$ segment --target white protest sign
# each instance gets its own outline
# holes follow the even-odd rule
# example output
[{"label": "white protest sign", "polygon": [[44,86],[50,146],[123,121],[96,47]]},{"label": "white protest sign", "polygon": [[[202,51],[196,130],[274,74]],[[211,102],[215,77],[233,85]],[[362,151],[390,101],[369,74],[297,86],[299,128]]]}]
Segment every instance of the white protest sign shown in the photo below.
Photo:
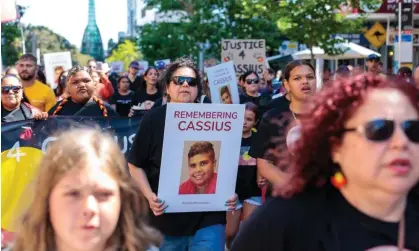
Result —
[{"label": "white protest sign", "polygon": [[138,73],[140,75],[144,73],[149,67],[149,62],[147,61],[138,61],[140,67]]},{"label": "white protest sign", "polygon": [[58,83],[58,79],[61,73],[70,69],[71,69],[72,65],[71,53],[68,51],[64,52],[61,52],[44,54],[44,59],[45,71],[47,82],[54,89],[57,87]]},{"label": "white protest sign", "polygon": [[234,65],[232,61],[228,62],[213,67],[207,68],[207,73],[211,95],[211,99],[212,103],[235,104],[240,104],[238,88],[235,71],[234,70]]},{"label": "white protest sign", "polygon": [[222,62],[234,61],[235,71],[237,75],[241,75],[248,71],[254,71],[261,75],[266,67],[266,54],[265,39],[254,39],[244,40],[232,39],[230,40],[222,40]]},{"label": "white protest sign", "polygon": [[215,104],[176,104],[168,103],[167,108],[163,146],[163,150],[159,181],[158,198],[163,199],[168,206],[166,213],[181,212],[225,211],[229,208],[224,203],[234,195],[237,175],[244,115],[244,105],[235,104],[231,105]]},{"label": "white protest sign", "polygon": [[112,72],[120,73],[124,71],[124,62],[120,61],[110,62],[110,67]]}]

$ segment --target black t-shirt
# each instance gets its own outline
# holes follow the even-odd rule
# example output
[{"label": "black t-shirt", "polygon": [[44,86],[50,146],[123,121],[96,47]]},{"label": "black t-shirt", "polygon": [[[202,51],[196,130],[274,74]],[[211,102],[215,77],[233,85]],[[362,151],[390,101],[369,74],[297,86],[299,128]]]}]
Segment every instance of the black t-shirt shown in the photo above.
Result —
[{"label": "black t-shirt", "polygon": [[[100,117],[104,115],[103,114],[98,105],[95,101],[91,100],[89,101],[85,104],[81,104],[73,102],[70,97],[67,103],[63,105],[62,110],[58,112],[59,113],[55,115],[64,116],[92,116],[92,117],[96,116]],[[108,104],[104,102],[103,103],[103,104],[107,110],[108,116],[111,117],[119,117],[118,113]],[[52,115],[62,101],[62,100],[49,110],[49,115]]]},{"label": "black t-shirt", "polygon": [[142,82],[141,77],[142,76],[136,76],[136,78],[132,81],[128,78],[130,85],[130,90],[134,92],[136,92],[140,87]]},{"label": "black t-shirt", "polygon": [[241,144],[239,164],[236,185],[236,193],[239,197],[240,200],[244,200],[256,196],[261,196],[261,191],[257,184],[257,170],[256,159],[252,157],[248,154],[254,134],[253,131],[251,136],[247,138],[242,138]]},{"label": "black t-shirt", "polygon": [[[314,188],[297,195],[290,199],[275,198],[268,201],[258,208],[244,224],[234,241],[231,251],[263,250],[268,251],[308,251],[364,251],[374,248],[385,246],[397,246],[399,224],[384,222],[363,214],[346,201],[339,191],[330,185],[320,189]],[[419,197],[412,193],[409,197],[405,215],[406,229],[405,249],[414,251],[419,249]]]},{"label": "black t-shirt", "polygon": [[278,108],[282,110],[286,110],[289,111],[289,109],[290,101],[284,96],[282,96],[271,100],[268,106],[268,110],[276,108]]},{"label": "black t-shirt", "polygon": [[147,93],[145,88],[139,88],[135,93],[133,98],[132,101],[132,105],[141,105],[143,102],[148,101],[152,101],[154,102],[159,99],[162,98],[162,95],[160,91],[158,89],[157,92],[154,94],[149,94]]},{"label": "black t-shirt", "polygon": [[[278,142],[277,140],[284,136],[284,134],[288,128],[290,121],[292,121],[292,115],[291,111],[288,106],[281,106],[270,110],[265,113],[258,127],[258,132],[255,136],[253,140],[251,148],[249,152],[250,155],[255,158],[265,159],[271,161],[275,161],[275,159],[269,154],[269,150],[279,149]],[[281,143],[285,143],[285,140],[281,142]]]},{"label": "black t-shirt", "polygon": [[128,116],[131,107],[131,103],[134,96],[134,92],[130,91],[129,93],[125,95],[121,95],[119,92],[115,92],[110,101],[111,104],[115,104],[116,106],[116,110],[120,116]]},{"label": "black t-shirt", "polygon": [[[144,117],[137,132],[131,149],[128,158],[128,162],[138,167],[143,169],[146,174],[152,190],[155,194],[158,194],[158,188],[163,145],[165,122],[167,106],[163,105],[147,112]],[[193,236],[199,229],[213,225],[226,223],[226,212],[205,212],[183,213],[167,213],[156,217],[150,210],[151,225],[161,231],[164,235],[173,236]]]},{"label": "black t-shirt", "polygon": [[26,104],[22,103],[21,104],[18,108],[17,108],[12,111],[5,110],[3,106],[1,108],[1,122],[11,122],[24,120],[33,118],[32,112],[28,106]]},{"label": "black t-shirt", "polygon": [[[156,100],[152,107],[153,108],[155,108],[163,105],[163,98],[160,98]],[[203,102],[201,103],[210,103],[208,104],[212,103],[211,99],[207,96],[205,95],[203,98]]]}]

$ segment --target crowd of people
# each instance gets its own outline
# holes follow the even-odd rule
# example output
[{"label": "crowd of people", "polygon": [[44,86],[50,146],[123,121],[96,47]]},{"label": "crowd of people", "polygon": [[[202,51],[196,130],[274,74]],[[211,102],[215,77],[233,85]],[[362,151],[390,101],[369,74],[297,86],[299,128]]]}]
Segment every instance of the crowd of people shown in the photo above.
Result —
[{"label": "crowd of people", "polygon": [[[163,69],[151,67],[139,76],[139,62],[131,62],[127,75],[111,74],[101,62],[89,61],[87,67],[77,66],[60,73],[55,91],[37,78],[36,57],[26,54],[1,77],[2,123],[28,119],[52,119],[56,116],[143,117],[126,160],[111,136],[94,130],[78,129],[62,133],[48,149],[42,161],[34,189],[37,196],[20,221],[13,250],[130,250],[216,251],[229,250],[317,250],[321,251],[370,250],[419,250],[419,69],[409,73],[402,69],[396,78],[381,73],[378,56],[370,55],[366,60],[367,68],[341,66],[333,75],[327,69],[323,74],[323,88],[317,89],[315,69],[308,61],[292,61],[276,76],[271,68],[260,75],[252,70],[238,77],[239,98],[245,109],[235,193],[225,197],[228,212],[165,213],[169,205],[158,197],[159,184],[167,103],[212,103],[208,80],[187,57],[178,59]],[[180,186],[181,193],[213,193],[213,182],[202,184],[191,179]],[[202,144],[196,146],[190,156],[202,155],[208,158],[206,165],[216,162],[210,146]],[[221,90],[222,103],[232,104],[231,90]]]}]

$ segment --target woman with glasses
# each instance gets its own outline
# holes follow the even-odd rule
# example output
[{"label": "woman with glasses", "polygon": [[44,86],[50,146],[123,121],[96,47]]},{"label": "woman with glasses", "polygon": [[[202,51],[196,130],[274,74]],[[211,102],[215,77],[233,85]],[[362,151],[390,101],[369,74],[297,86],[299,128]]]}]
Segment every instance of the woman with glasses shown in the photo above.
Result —
[{"label": "woman with glasses", "polygon": [[67,84],[67,91],[69,96],[60,101],[48,111],[50,115],[71,116],[89,116],[118,117],[118,114],[109,104],[105,103],[99,98],[94,95],[96,88],[96,83],[85,67],[75,66],[69,70],[66,80]]},{"label": "woman with glasses", "polygon": [[[284,97],[279,97],[280,101],[276,102],[277,106],[266,113],[259,125],[258,130],[248,155],[257,158],[257,164],[260,174],[267,179],[271,184],[279,185],[287,182],[288,175],[284,172],[278,169],[274,164],[276,156],[270,152],[279,145],[273,140],[281,136],[285,137],[289,135],[281,135],[282,129],[288,126],[289,122],[287,118],[291,117],[294,124],[298,124],[301,117],[311,114],[305,109],[309,103],[309,99],[316,91],[316,80],[315,71],[312,65],[308,62],[295,60],[289,63],[284,70],[284,79],[283,83],[287,93]],[[288,146],[286,143],[280,146],[287,150]]]},{"label": "woman with glasses", "polygon": [[311,250],[315,251],[390,250],[419,250],[419,195],[413,191],[419,180],[419,92],[413,85],[399,81],[392,82],[372,73],[365,75],[359,75],[352,79],[339,79],[316,96],[309,112],[310,116],[301,118],[300,138],[295,144],[291,156],[282,151],[279,165],[288,165],[291,176],[289,182],[278,191],[282,197],[270,200],[262,206],[246,224],[233,244],[233,250]]},{"label": "woman with glasses", "polygon": [[35,118],[36,119],[46,119],[49,115],[45,112],[41,112],[36,108],[30,105],[27,101],[25,102],[23,87],[21,82],[18,76],[10,74],[11,75],[5,75],[1,80],[1,122],[11,122],[29,119]]},{"label": "woman with glasses", "polygon": [[[165,123],[167,105],[163,105],[155,108],[146,113],[144,117],[134,140],[128,159],[130,172],[132,177],[136,182],[147,199],[152,212],[151,216],[151,224],[164,234],[164,240],[163,244],[160,248],[161,251],[172,250],[180,251],[211,250],[223,250],[225,243],[225,236],[226,212],[202,212],[180,213],[165,213],[165,209],[169,206],[159,199],[157,195],[158,188],[163,145],[163,138]],[[167,101],[171,103],[199,103],[201,79],[197,69],[192,61],[188,59],[181,58],[170,64],[165,71],[161,82],[166,86],[167,97]],[[235,195],[225,203],[231,209],[235,209],[237,202],[237,196]]]}]

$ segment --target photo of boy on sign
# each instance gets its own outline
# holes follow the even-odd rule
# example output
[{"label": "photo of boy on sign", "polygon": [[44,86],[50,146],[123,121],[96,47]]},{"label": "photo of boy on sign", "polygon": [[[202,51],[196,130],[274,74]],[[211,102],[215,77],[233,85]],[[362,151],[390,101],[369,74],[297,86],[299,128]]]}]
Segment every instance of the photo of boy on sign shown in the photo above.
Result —
[{"label": "photo of boy on sign", "polygon": [[231,93],[229,87],[230,86],[222,86],[220,89],[220,94],[221,100],[223,104],[230,104],[234,103],[232,101]]},{"label": "photo of boy on sign", "polygon": [[[217,175],[216,171],[217,167],[217,162],[216,155],[213,143],[206,141],[196,141],[198,142],[193,142],[188,151],[186,163],[183,164],[183,173],[187,173],[185,171],[186,168],[188,173],[186,176],[187,180],[185,182],[185,175],[182,175],[181,180],[181,184],[179,187],[179,195],[188,194],[215,194],[216,192]],[[185,142],[185,150],[188,150],[187,143],[189,142]]]}]

